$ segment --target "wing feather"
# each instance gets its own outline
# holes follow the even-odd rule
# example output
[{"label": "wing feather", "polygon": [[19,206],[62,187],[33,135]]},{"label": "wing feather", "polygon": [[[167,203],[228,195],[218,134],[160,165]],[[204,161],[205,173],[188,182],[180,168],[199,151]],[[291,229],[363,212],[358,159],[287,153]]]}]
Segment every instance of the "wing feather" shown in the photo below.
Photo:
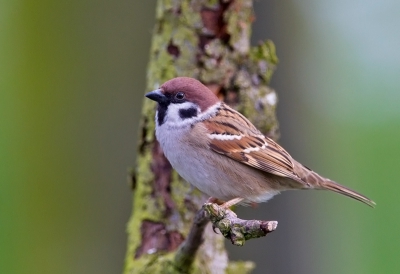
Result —
[{"label": "wing feather", "polygon": [[209,148],[215,152],[226,156],[230,158],[258,169],[278,176],[290,178],[303,184],[307,184],[297,176],[294,171],[292,158],[284,149],[271,139],[263,135],[260,131],[255,128],[253,124],[242,115],[223,103],[217,115],[203,122],[209,133]]}]

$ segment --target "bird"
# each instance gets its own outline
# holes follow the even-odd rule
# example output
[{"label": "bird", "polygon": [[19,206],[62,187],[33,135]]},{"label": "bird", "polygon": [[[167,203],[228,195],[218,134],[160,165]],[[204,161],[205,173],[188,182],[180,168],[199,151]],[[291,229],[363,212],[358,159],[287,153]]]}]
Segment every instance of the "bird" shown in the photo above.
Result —
[{"label": "bird", "polygon": [[212,91],[199,81],[193,78],[185,77],[177,77],[167,81],[157,89],[145,94],[146,97],[158,103],[155,118],[155,134],[164,154],[172,166],[183,179],[210,197],[209,201],[217,203],[225,208],[238,204],[243,205],[253,205],[267,201],[282,191],[311,189],[328,190],[347,196],[373,207],[375,202],[359,193],[322,176],[297,161],[276,142],[263,134],[243,115],[220,100]]}]

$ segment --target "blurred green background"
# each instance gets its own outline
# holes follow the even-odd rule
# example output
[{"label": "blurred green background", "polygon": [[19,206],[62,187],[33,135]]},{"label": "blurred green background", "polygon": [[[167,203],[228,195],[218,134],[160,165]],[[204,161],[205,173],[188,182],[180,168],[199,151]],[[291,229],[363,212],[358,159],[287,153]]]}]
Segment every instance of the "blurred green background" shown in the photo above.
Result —
[{"label": "blurred green background", "polygon": [[[155,1],[42,1],[0,0],[0,273],[121,273],[125,251],[125,228],[131,209],[131,193],[126,181],[127,169],[134,165],[139,113],[145,87],[146,67],[154,15]],[[247,218],[279,220],[279,230],[265,238],[248,242],[244,248],[229,248],[231,258],[255,260],[258,266],[256,273],[400,273],[400,206],[398,202],[400,158],[400,1],[343,0],[255,1],[257,19],[253,35],[253,43],[270,37],[276,44],[280,63],[272,81],[272,87],[277,89],[280,100],[278,113],[282,136],[280,141],[295,158],[326,176],[353,188],[374,199],[378,207],[373,209],[347,198],[327,192],[287,192],[256,209],[240,208],[238,213]]]}]

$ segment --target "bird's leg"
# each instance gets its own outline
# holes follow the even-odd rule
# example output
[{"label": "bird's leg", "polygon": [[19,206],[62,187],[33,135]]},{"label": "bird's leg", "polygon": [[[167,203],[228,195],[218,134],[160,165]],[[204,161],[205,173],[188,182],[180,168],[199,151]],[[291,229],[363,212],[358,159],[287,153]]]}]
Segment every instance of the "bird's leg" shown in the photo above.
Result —
[{"label": "bird's leg", "polygon": [[221,206],[222,208],[227,209],[228,209],[234,205],[238,204],[239,203],[245,199],[243,198],[235,198],[230,200],[226,202],[224,202]]},{"label": "bird's leg", "polygon": [[[222,201],[214,197],[210,197],[207,201],[205,205],[215,204],[219,206],[221,210],[228,211],[229,211],[232,216],[237,217],[236,213],[235,213],[229,208],[232,206],[238,203],[239,203],[244,199],[242,198],[235,198],[225,202],[226,201]],[[212,227],[214,232],[217,233],[215,230],[216,227],[214,223],[213,223]]]},{"label": "bird's leg", "polygon": [[219,205],[221,205],[225,203],[225,201],[220,200],[214,197],[210,197],[210,199],[209,197],[206,203],[213,203]]},{"label": "bird's leg", "polygon": [[235,198],[228,201],[223,201],[213,197],[210,197],[207,201],[207,203],[213,203],[218,205],[225,209],[228,209],[234,205],[243,201],[243,198]]}]

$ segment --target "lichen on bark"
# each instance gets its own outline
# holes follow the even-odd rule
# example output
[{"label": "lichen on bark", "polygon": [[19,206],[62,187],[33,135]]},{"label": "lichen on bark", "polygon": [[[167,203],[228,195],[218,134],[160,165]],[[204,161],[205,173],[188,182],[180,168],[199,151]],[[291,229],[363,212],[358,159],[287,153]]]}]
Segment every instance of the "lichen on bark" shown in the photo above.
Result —
[{"label": "lichen on bark", "polygon": [[[277,138],[277,122],[275,114],[276,94],[268,85],[277,60],[273,43],[269,41],[261,43],[255,47],[250,47],[251,23],[255,20],[251,0],[158,0],[156,10],[156,24],[154,28],[147,77],[147,91],[157,88],[165,81],[178,76],[186,76],[196,78],[205,84],[223,100],[246,115],[267,135],[273,138]],[[175,265],[174,257],[179,245],[187,237],[195,214],[207,198],[197,190],[193,189],[174,172],[164,156],[154,136],[155,122],[154,124],[155,104],[149,100],[145,100],[143,104],[137,165],[133,173],[135,177],[132,215],[127,227],[128,239],[124,273],[180,273],[179,266]],[[204,240],[188,273],[247,273],[255,266],[250,262],[229,262],[224,245],[224,238],[212,232],[211,225],[207,225]]]}]

